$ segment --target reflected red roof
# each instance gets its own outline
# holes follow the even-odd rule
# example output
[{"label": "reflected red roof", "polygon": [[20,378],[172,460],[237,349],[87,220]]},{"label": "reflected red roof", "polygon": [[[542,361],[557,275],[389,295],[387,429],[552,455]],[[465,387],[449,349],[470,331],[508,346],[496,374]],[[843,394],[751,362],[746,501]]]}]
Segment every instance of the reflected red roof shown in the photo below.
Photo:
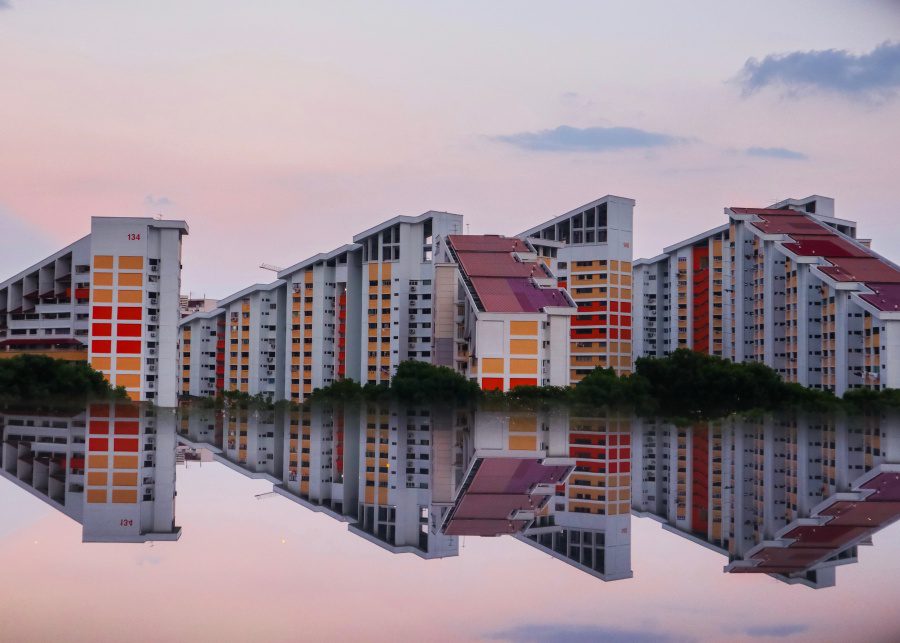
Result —
[{"label": "reflected red roof", "polygon": [[522,240],[494,235],[450,235],[447,240],[458,260],[460,269],[471,285],[485,312],[512,313],[528,313],[541,312],[546,306],[571,307],[570,303],[561,290],[555,287],[541,288],[532,279],[543,279],[552,276],[542,261],[519,261],[513,253],[530,253],[530,249]]}]

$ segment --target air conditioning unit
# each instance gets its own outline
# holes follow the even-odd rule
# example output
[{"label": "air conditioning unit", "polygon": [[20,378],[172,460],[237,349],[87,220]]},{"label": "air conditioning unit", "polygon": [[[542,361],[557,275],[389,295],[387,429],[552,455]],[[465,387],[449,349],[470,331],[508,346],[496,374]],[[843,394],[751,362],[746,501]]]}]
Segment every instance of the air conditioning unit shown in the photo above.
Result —
[{"label": "air conditioning unit", "polygon": [[159,272],[159,266],[157,265],[151,265],[149,269],[153,272]]},{"label": "air conditioning unit", "polygon": [[411,285],[410,288],[410,292],[417,292],[417,286],[413,285]]},{"label": "air conditioning unit", "polygon": [[158,322],[158,315],[154,315],[150,316],[150,321],[154,322]]},{"label": "air conditioning unit", "polygon": [[412,328],[410,328],[409,331],[409,335],[416,335],[416,329]]}]

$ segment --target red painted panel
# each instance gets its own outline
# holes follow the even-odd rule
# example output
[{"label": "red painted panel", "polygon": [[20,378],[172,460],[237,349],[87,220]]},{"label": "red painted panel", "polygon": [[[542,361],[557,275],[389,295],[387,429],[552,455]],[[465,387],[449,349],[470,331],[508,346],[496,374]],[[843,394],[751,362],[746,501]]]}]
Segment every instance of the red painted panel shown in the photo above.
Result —
[{"label": "red painted panel", "polygon": [[693,350],[705,353],[709,352],[709,320],[710,312],[709,289],[709,250],[708,246],[692,248],[693,288],[693,321],[692,325],[693,335]]},{"label": "red painted panel", "polygon": [[111,349],[111,340],[91,340],[91,351],[94,353],[108,354],[112,352]]},{"label": "red painted panel", "polygon": [[88,446],[90,452],[107,451],[108,449],[108,439],[104,438],[90,438]]},{"label": "red painted panel", "polygon": [[622,302],[620,306],[622,306],[620,308],[621,312],[626,313],[630,313],[631,311],[631,302]]},{"label": "red painted panel", "polygon": [[117,404],[115,416],[121,418],[138,418],[140,415],[140,410],[137,405],[130,403],[125,403],[123,404]]},{"label": "red painted panel", "polygon": [[122,337],[140,337],[141,333],[141,324],[124,324],[120,323],[117,327],[117,336]]},{"label": "red painted panel", "polygon": [[132,307],[126,307],[120,306],[117,310],[117,319],[122,320],[142,320],[142,308],[138,306]]},{"label": "red painted panel", "polygon": [[142,345],[142,341],[128,340],[118,340],[116,343],[116,354],[140,354]]},{"label": "red painted panel", "polygon": [[91,420],[90,423],[90,430],[89,428],[91,434],[108,434],[109,428],[107,420]]},{"label": "red painted panel", "polygon": [[112,332],[112,325],[109,323],[94,323],[92,325],[91,332],[93,336],[103,337],[107,337],[111,336]]},{"label": "red painted panel", "polygon": [[503,378],[499,378],[483,377],[482,380],[482,389],[486,391],[495,390],[503,390]]},{"label": "red painted panel", "polygon": [[75,299],[89,299],[89,288],[75,288]]},{"label": "red painted panel", "polygon": [[109,417],[109,406],[105,404],[92,404],[90,407],[90,415],[96,417]]},{"label": "red painted panel", "polygon": [[626,340],[630,340],[632,337],[632,331],[629,329],[621,329],[620,332],[620,339]]},{"label": "red painted panel", "polygon": [[99,319],[108,320],[112,318],[112,306],[93,306],[92,311],[93,319]]},{"label": "red painted panel", "polygon": [[115,435],[139,435],[139,422],[133,420],[121,421],[121,420],[115,423]]},{"label": "red painted panel", "polygon": [[116,438],[114,441],[114,450],[117,452],[137,452],[139,449],[139,440],[130,438]]},{"label": "red painted panel", "polygon": [[537,378],[510,378],[510,389],[520,386],[537,386]]}]

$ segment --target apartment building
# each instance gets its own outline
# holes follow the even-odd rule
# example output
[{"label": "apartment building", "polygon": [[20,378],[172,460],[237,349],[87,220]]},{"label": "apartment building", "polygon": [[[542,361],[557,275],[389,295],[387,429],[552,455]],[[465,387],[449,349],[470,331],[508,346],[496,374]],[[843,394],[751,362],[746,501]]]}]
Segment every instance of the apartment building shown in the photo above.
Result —
[{"label": "apartment building", "polygon": [[214,397],[217,392],[224,389],[225,329],[225,310],[220,308],[214,308],[210,311],[193,313],[183,318],[179,324],[180,335],[179,344],[180,366],[180,395],[198,397]]},{"label": "apartment building", "polygon": [[518,386],[567,386],[570,382],[569,338],[570,320],[577,310],[573,301],[557,283],[545,262],[540,261],[529,240],[491,235],[450,235],[437,239],[432,314],[435,352],[431,362],[453,368],[477,382],[482,389],[507,391]]},{"label": "apartment building", "polygon": [[283,315],[285,327],[290,331],[286,336],[287,353],[283,362],[284,374],[283,398],[296,401],[304,400],[314,389],[326,387],[338,380],[360,373],[362,338],[361,334],[362,248],[359,244],[347,244],[327,253],[318,254],[279,272],[278,277],[286,282],[287,294]]},{"label": "apartment building", "polygon": [[118,403],[91,405],[88,410],[73,416],[22,414],[0,414],[0,475],[81,524],[84,542],[137,542],[177,540],[182,530],[175,525],[175,432],[174,415],[163,413],[157,415],[152,407]]},{"label": "apartment building", "polygon": [[840,394],[855,388],[897,388],[900,381],[900,267],[873,251],[868,240],[856,239],[856,222],[835,217],[833,199],[815,195],[802,199],[787,199],[766,208],[725,208],[728,224],[666,249],[659,257],[635,262],[634,274],[639,336],[634,345],[635,357],[666,354],[678,348],[690,348],[738,361],[758,361],[777,370],[785,380]]},{"label": "apartment building", "polygon": [[355,379],[363,383],[389,382],[400,362],[408,360],[431,361],[433,349],[432,336],[432,305],[434,270],[433,255],[433,238],[462,233],[462,215],[431,211],[418,216],[398,216],[354,236],[352,241],[361,246],[362,282],[364,286],[358,294],[365,321],[362,325],[364,341],[360,347],[359,372]]},{"label": "apartment building", "polygon": [[571,323],[570,381],[577,382],[597,367],[612,368],[620,375],[630,373],[632,368],[632,248],[634,199],[607,195],[525,231],[518,237],[527,238],[557,277],[559,286],[566,289],[579,308]]},{"label": "apartment building", "polygon": [[177,335],[181,263],[181,238],[189,230],[185,222],[140,218],[92,217],[90,234],[0,284],[0,356],[6,357],[22,352],[35,352],[65,359],[87,360],[115,386],[123,386],[132,400],[149,401],[161,406],[175,406],[177,398]]}]

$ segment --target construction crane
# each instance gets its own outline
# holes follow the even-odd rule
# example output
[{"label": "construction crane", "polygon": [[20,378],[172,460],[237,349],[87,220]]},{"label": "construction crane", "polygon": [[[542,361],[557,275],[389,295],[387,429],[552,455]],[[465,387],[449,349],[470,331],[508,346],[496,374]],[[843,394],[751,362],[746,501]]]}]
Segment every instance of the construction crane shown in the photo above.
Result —
[{"label": "construction crane", "polygon": [[283,268],[278,266],[266,263],[262,263],[258,266],[262,269],[274,272],[279,272],[283,270]]}]

